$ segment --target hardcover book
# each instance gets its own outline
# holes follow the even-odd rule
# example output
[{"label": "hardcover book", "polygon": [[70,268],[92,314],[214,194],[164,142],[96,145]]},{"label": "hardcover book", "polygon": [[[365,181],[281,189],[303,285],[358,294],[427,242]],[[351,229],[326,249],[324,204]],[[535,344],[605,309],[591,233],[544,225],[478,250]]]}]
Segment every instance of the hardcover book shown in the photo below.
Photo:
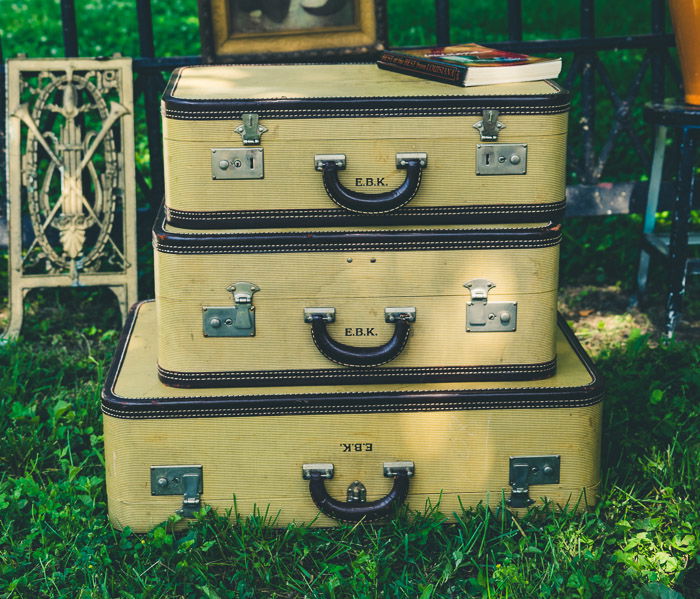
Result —
[{"label": "hardcover book", "polygon": [[561,58],[544,58],[489,48],[473,43],[468,44],[399,51],[384,51],[377,62],[379,68],[460,86],[469,86],[530,81],[556,78],[561,70]]}]

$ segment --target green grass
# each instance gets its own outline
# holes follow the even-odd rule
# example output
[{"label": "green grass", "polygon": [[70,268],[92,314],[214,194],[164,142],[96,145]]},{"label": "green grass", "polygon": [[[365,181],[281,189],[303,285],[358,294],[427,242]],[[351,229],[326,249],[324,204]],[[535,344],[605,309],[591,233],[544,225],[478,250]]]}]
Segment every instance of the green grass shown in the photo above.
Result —
[{"label": "green grass", "polygon": [[[118,321],[115,302],[106,290],[65,289],[29,295],[24,339],[0,348],[0,598],[289,598],[532,598],[671,599],[700,597],[700,495],[700,350],[695,343],[664,343],[633,331],[626,340],[606,343],[594,358],[608,382],[603,435],[603,484],[601,501],[594,510],[581,514],[539,509],[516,521],[506,509],[490,511],[480,506],[457,515],[457,524],[443,524],[439,506],[416,513],[402,513],[385,525],[318,530],[301,525],[278,530],[266,514],[229,518],[205,509],[185,532],[174,533],[169,522],[142,536],[113,530],[107,521],[99,395],[101,382],[116,342]],[[632,290],[640,223],[636,216],[567,220],[562,251],[562,281],[567,284],[617,285],[626,292]],[[5,58],[20,52],[36,57],[62,54],[59,0],[0,0],[0,27]],[[76,0],[82,54],[138,54],[134,0]],[[199,48],[195,0],[152,0],[158,55],[196,54]],[[506,0],[452,3],[452,38],[459,41],[493,41],[504,27]],[[531,37],[577,36],[577,2],[523,2],[525,29]],[[432,3],[389,0],[391,45],[431,44]],[[596,3],[600,35],[647,32],[647,3]],[[621,150],[612,159],[606,178],[621,180],[641,177],[647,167],[636,162],[632,153]],[[631,67],[640,61],[639,52],[623,52],[605,57],[616,81],[626,87]],[[152,274],[146,246],[140,258],[142,294],[150,294]],[[146,167],[148,159],[142,120],[136,158]],[[686,313],[700,319],[700,302],[692,300]],[[662,281],[663,272],[657,263],[652,280]],[[600,113],[609,111],[609,103],[601,101]]]},{"label": "green grass", "polygon": [[[113,530],[107,522],[98,391],[117,333],[105,327],[117,317],[113,308],[98,314],[97,306],[107,300],[95,291],[85,314],[71,317],[70,310],[80,294],[64,290],[43,303],[43,318],[30,317],[23,341],[0,347],[0,514],[0,597],[25,598],[327,597],[331,598],[566,597],[634,598],[650,582],[661,584],[649,597],[663,598],[658,590],[672,587],[687,599],[700,595],[700,509],[697,486],[700,475],[700,348],[687,343],[654,343],[634,331],[627,343],[604,348],[595,360],[608,381],[603,437],[603,489],[599,507],[582,514],[539,509],[516,521],[505,508],[492,511],[479,507],[457,514],[457,524],[443,524],[439,506],[416,513],[402,513],[385,525],[362,525],[318,530],[299,525],[278,530],[270,526],[275,519],[265,513],[228,519],[205,508],[186,532],[174,533],[169,522],[142,536]],[[46,324],[73,321],[68,331]]]}]

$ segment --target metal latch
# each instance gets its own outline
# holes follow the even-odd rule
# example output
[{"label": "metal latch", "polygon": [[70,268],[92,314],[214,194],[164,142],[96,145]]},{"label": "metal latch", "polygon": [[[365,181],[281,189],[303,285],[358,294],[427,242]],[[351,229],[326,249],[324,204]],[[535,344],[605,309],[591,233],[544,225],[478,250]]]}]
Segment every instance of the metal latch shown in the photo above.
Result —
[{"label": "metal latch", "polygon": [[488,301],[488,293],[496,285],[485,279],[474,279],[462,285],[469,290],[471,295],[471,301],[467,303],[466,332],[511,332],[516,330],[517,318],[517,302],[501,301]]},{"label": "metal latch", "polygon": [[482,119],[472,126],[479,131],[481,141],[497,141],[499,132],[502,129],[506,127],[502,122],[498,121],[499,111],[492,109],[485,109],[482,113]]},{"label": "metal latch", "polygon": [[305,480],[309,480],[315,474],[325,479],[332,479],[334,474],[334,465],[330,463],[311,463],[311,464],[302,464],[302,478]]},{"label": "metal latch", "polygon": [[559,484],[560,478],[560,455],[548,455],[546,456],[532,456],[510,457],[509,480],[511,487],[511,495],[506,501],[510,507],[518,508],[527,507],[535,502],[529,495],[529,485]]},{"label": "metal latch", "polygon": [[359,481],[355,481],[349,485],[346,493],[347,503],[366,503],[366,487]]},{"label": "metal latch", "polygon": [[201,465],[180,465],[176,466],[151,466],[151,496],[183,495],[183,504],[181,509],[176,512],[184,517],[189,518],[201,509],[201,495],[203,491],[203,470]]},{"label": "metal latch", "polygon": [[323,164],[326,162],[333,162],[338,170],[344,170],[346,167],[346,154],[327,154],[323,155],[314,155],[314,168],[319,171],[323,170]]},{"label": "metal latch", "polygon": [[[302,465],[302,476],[306,481],[316,474],[325,479],[332,479],[334,475],[334,465],[331,463],[311,463]],[[414,475],[415,469],[414,461],[399,461],[395,462],[383,462],[383,476],[390,478],[400,474],[405,474],[410,477]]]},{"label": "metal latch", "polygon": [[261,289],[256,285],[248,282],[236,282],[226,289],[233,294],[234,306],[216,307],[206,306],[202,307],[203,315],[203,336],[208,337],[246,337],[255,335],[255,308],[252,302],[253,294]]},{"label": "metal latch", "polygon": [[[325,154],[314,156],[314,166],[316,170],[323,170],[323,164],[327,162],[333,162],[338,170],[344,170],[347,165],[347,159],[345,154]],[[410,153],[396,153],[395,160],[397,170],[406,168],[409,160],[417,160],[422,168],[427,167],[427,163],[428,157],[427,153],[421,152],[414,152]]]},{"label": "metal latch", "polygon": [[400,474],[405,474],[409,477],[413,476],[415,472],[415,466],[413,461],[399,461],[395,462],[383,462],[383,476],[390,478]]},{"label": "metal latch", "polygon": [[527,144],[497,144],[477,144],[476,149],[476,175],[522,175],[526,174],[527,168]]},{"label": "metal latch", "polygon": [[398,320],[404,320],[408,322],[416,322],[416,307],[410,307],[399,308],[395,307],[388,307],[384,309],[385,315],[385,322],[392,323]]},{"label": "metal latch", "polygon": [[213,180],[229,180],[264,179],[264,153],[263,148],[257,147],[249,147],[247,148],[211,148],[211,171]]},{"label": "metal latch", "polygon": [[267,128],[259,124],[259,118],[257,114],[253,113],[243,113],[241,117],[243,124],[237,127],[234,131],[241,135],[244,145],[256,145],[260,143],[260,136],[269,130]]},{"label": "metal latch", "polygon": [[418,160],[420,166],[423,168],[427,167],[427,163],[428,157],[427,153],[421,152],[416,152],[412,153],[396,153],[396,167],[399,169],[406,168],[408,160]]},{"label": "metal latch", "polygon": [[334,307],[320,307],[316,308],[304,308],[303,312],[304,316],[304,322],[309,323],[313,322],[313,316],[321,316],[322,320],[328,323],[332,323],[335,322],[335,317],[336,311]]},{"label": "metal latch", "polygon": [[[416,318],[416,307],[388,307],[384,309],[385,317],[385,322],[392,323],[398,320],[404,320],[408,322],[415,322]],[[314,316],[320,316],[325,322],[330,323],[335,322],[336,314],[336,309],[333,307],[315,307],[313,308],[304,308],[304,322],[309,323],[313,321]]]}]

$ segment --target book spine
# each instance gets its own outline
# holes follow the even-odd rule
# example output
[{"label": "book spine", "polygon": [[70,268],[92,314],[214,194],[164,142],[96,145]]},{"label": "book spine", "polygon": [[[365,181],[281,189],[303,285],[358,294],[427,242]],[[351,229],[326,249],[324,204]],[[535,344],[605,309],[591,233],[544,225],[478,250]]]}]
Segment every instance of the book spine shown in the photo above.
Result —
[{"label": "book spine", "polygon": [[390,52],[384,52],[380,57],[377,62],[378,67],[388,70],[460,86],[464,84],[467,68],[425,60],[408,55],[394,54]]}]

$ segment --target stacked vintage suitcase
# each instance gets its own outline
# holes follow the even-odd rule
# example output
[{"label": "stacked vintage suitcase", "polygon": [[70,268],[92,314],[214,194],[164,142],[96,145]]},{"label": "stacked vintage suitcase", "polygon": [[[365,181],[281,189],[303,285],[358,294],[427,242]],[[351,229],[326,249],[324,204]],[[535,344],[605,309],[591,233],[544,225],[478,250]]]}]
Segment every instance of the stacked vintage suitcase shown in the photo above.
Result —
[{"label": "stacked vintage suitcase", "polygon": [[135,305],[104,388],[103,405],[110,520],[143,532],[176,512],[190,516],[204,504],[251,513],[256,508],[277,516],[276,524],[314,520],[315,525],[384,517],[402,503],[419,510],[431,501],[447,515],[480,502],[520,509],[545,500],[580,508],[594,502],[599,480],[599,441],[602,387],[589,359],[556,313],[560,226],[565,194],[565,155],[568,94],[549,81],[461,88],[382,71],[372,65],[183,67],[173,75],[163,99],[166,199],[154,228],[156,300]]}]

